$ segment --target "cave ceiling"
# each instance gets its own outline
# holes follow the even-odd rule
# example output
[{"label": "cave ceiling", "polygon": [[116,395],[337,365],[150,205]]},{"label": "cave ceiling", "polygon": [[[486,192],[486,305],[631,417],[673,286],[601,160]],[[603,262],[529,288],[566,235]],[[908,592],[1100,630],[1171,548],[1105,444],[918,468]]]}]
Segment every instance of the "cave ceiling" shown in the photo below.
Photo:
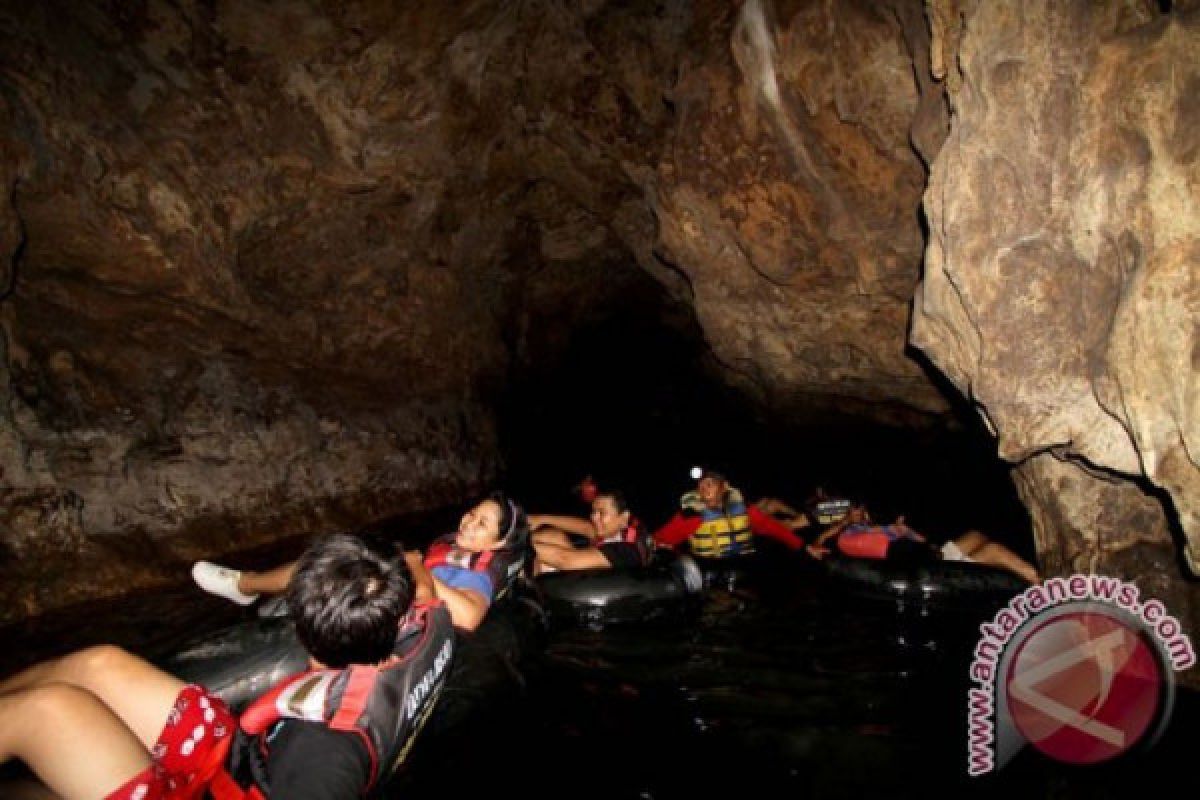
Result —
[{"label": "cave ceiling", "polygon": [[[215,360],[258,386],[284,386],[316,403],[367,406],[406,398],[467,396],[482,382],[499,380],[524,343],[512,330],[588,318],[642,282],[627,273],[640,266],[681,302],[690,304],[727,379],[770,406],[809,396],[937,413],[946,402],[905,349],[908,304],[918,277],[922,241],[916,215],[926,171],[909,138],[919,110],[924,127],[945,123],[937,87],[914,77],[925,21],[913,4],[802,4],[747,13],[719,2],[207,3],[57,3],[5,4],[0,79],[7,133],[1,142],[10,203],[1,240],[16,280],[5,307],[14,385],[49,427],[163,415]],[[545,296],[576,298],[556,309],[542,303]]]}]

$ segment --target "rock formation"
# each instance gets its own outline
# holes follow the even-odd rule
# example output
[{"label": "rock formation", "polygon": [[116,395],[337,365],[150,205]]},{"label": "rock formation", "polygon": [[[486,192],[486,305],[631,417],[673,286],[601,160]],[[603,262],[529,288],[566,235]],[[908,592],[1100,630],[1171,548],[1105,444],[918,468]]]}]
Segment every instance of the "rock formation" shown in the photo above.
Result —
[{"label": "rock formation", "polygon": [[658,168],[656,208],[660,230],[657,254],[687,276],[696,313],[716,353],[733,378],[750,385],[773,409],[786,414],[789,398],[800,394],[808,405],[874,408],[877,415],[907,408],[927,412],[945,411],[945,401],[904,349],[910,301],[917,277],[922,243],[913,199],[923,188],[925,172],[909,138],[918,124],[935,150],[944,120],[939,88],[917,77],[913,64],[927,60],[925,22],[908,4],[804,3],[789,17],[774,18],[771,4],[749,0],[730,24],[696,26],[671,97],[679,123]]},{"label": "rock formation", "polygon": [[1018,487],[1032,514],[1043,567],[1050,572],[1101,571],[1136,579],[1143,588],[1168,597],[1178,612],[1200,623],[1197,593],[1180,564],[1178,544],[1194,572],[1200,564],[1200,388],[1197,381],[1200,239],[1200,14],[1183,7],[1164,15],[1161,4],[933,2],[931,6],[935,47],[953,110],[950,134],[934,163],[924,203],[930,230],[923,282],[916,295],[912,339],[976,406],[997,436],[999,455],[1017,465]]},{"label": "rock formation", "polygon": [[[458,499],[490,482],[502,465],[495,411],[521,367],[561,360],[573,331],[629,306],[672,309],[663,324],[701,331],[725,381],[781,420],[837,413],[907,424],[943,419],[950,405],[933,372],[943,373],[986,417],[1029,505],[1047,571],[1111,567],[1141,579],[1170,562],[1176,533],[1200,556],[1195,370],[1198,26],[1190,3],[990,3],[965,0],[816,2],[477,0],[451,4],[47,1],[0,6],[0,324],[0,564],[16,614],[118,586],[111,555],[153,551],[155,560],[126,559],[124,585],[165,579],[165,564],[284,532],[323,528]],[[1189,595],[1177,571],[1172,596]]]},{"label": "rock formation", "polygon": [[[923,19],[912,3],[810,4],[784,15],[761,3],[567,3],[533,0],[524,3],[285,5],[7,3],[2,15],[0,176],[8,190],[0,224],[5,281],[2,464],[11,508],[41,509],[48,492],[76,510],[83,551],[117,532],[137,531],[184,554],[283,528],[337,505],[351,518],[446,501],[486,484],[498,465],[492,406],[515,359],[551,359],[562,350],[563,333],[646,286],[639,264],[694,310],[729,379],[780,412],[824,403],[892,418],[944,411],[945,402],[903,350],[908,300],[918,275],[922,237],[913,222],[925,175],[908,133],[935,90],[912,69],[928,48]],[[24,553],[25,534],[11,528],[5,546]]]}]

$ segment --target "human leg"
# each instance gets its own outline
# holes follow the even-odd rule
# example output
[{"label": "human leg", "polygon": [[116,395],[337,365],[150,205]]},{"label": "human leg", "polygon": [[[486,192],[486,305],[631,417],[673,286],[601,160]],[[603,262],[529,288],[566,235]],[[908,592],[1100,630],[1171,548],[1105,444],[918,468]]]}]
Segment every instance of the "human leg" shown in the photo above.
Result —
[{"label": "human leg", "polygon": [[238,584],[239,591],[248,594],[280,594],[286,591],[297,566],[297,562],[293,561],[263,572],[243,571]]},{"label": "human leg", "polygon": [[61,683],[52,683],[0,694],[0,761],[18,757],[57,795],[68,800],[91,800],[115,790],[151,765],[151,757],[147,748],[104,702],[85,689]]},{"label": "human leg", "polygon": [[96,697],[138,738],[147,750],[153,746],[177,697],[186,684],[142,659],[114,646],[100,645],[37,664],[0,682],[0,695],[55,685],[64,685],[80,689]]},{"label": "human leg", "polygon": [[1035,567],[1005,546],[989,539],[979,531],[969,531],[956,539],[954,543],[968,559],[982,564],[999,567],[1012,572],[1030,583],[1035,583],[1040,579]]},{"label": "human leg", "polygon": [[980,563],[987,564],[1004,568],[1018,575],[1029,583],[1036,583],[1040,578],[1036,568],[1005,546],[995,542],[990,542],[974,552],[973,557]]},{"label": "human leg", "polygon": [[193,565],[192,575],[196,583],[207,592],[221,596],[242,605],[248,605],[256,600],[260,594],[279,594],[286,591],[296,567],[296,562],[290,562],[263,572],[234,570],[211,562],[200,561]]},{"label": "human leg", "polygon": [[954,543],[961,553],[968,558],[974,560],[974,553],[983,547],[990,541],[985,535],[978,531],[970,530],[953,540]]},{"label": "human leg", "polygon": [[[96,797],[98,787],[142,794],[148,786],[152,798],[161,778],[183,784],[205,777],[219,764],[237,723],[223,702],[199,686],[189,685],[132,654],[113,646],[97,646],[33,666],[0,683],[0,761],[16,756],[21,758],[50,786],[65,797]],[[41,725],[49,720],[56,728],[49,736]],[[81,776],[77,782],[62,770],[73,770]],[[76,785],[91,789],[84,796],[75,791]],[[146,771],[152,757],[156,763],[153,773]]]}]

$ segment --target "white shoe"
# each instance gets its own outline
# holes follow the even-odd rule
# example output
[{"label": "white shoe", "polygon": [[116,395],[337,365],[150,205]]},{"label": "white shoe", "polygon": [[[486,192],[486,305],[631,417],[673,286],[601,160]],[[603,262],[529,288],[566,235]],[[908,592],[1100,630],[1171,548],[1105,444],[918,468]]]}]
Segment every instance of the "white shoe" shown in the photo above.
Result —
[{"label": "white shoe", "polygon": [[255,602],[258,598],[257,594],[250,595],[242,593],[238,588],[238,583],[242,572],[206,561],[198,561],[193,565],[192,576],[196,584],[205,591],[244,606]]}]

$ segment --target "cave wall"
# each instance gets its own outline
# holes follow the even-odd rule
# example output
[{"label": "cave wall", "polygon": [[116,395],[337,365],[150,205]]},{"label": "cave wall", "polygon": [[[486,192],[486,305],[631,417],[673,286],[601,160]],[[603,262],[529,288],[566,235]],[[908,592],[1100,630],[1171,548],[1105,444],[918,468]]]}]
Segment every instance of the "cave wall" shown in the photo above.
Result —
[{"label": "cave wall", "polygon": [[1182,567],[1181,548],[1193,572],[1200,563],[1200,386],[1197,382],[1200,234],[1200,15],[1193,4],[1119,3],[961,2],[931,2],[935,68],[944,76],[953,112],[949,137],[934,162],[924,204],[930,231],[923,279],[914,303],[912,339],[974,404],[996,434],[1000,456],[1014,463],[1019,490],[1033,517],[1042,565],[1050,573],[1097,570],[1136,579],[1200,625],[1197,589]]},{"label": "cave wall", "polygon": [[781,417],[793,416],[800,407],[908,422],[947,410],[946,401],[905,349],[910,299],[918,278],[923,238],[915,217],[926,174],[920,151],[936,151],[945,132],[946,112],[939,86],[913,65],[928,61],[928,30],[917,3],[768,3],[751,0],[740,5],[711,4],[698,16],[670,98],[676,112],[676,129],[658,166],[654,203],[660,228],[655,256],[686,277],[695,312],[728,375]]},{"label": "cave wall", "polygon": [[[64,555],[90,558],[134,531],[134,543],[180,559],[292,530],[327,527],[454,500],[491,482],[502,467],[494,411],[514,373],[564,356],[573,330],[650,290],[642,269],[673,299],[672,325],[701,331],[723,378],[779,420],[835,413],[903,423],[944,418],[949,405],[910,343],[983,412],[1030,508],[1045,568],[1054,572],[1096,564],[1148,576],[1184,535],[1196,560],[1200,531],[1196,439],[1197,20],[1190,3],[1023,3],[793,0],[476,1],[451,4],[120,2],[0,3],[0,331],[0,565],[8,591],[30,611],[63,601]],[[82,592],[115,584],[103,569]],[[1102,495],[1105,515],[1087,513]]]},{"label": "cave wall", "polygon": [[[90,557],[134,531],[137,543],[181,558],[273,535],[451,501],[490,482],[500,467],[493,407],[514,367],[563,354],[571,329],[645,288],[639,266],[695,315],[726,379],[778,414],[819,404],[889,418],[940,414],[946,402],[904,351],[908,301],[919,274],[921,235],[915,220],[927,161],[946,131],[940,88],[913,63],[926,60],[929,38],[919,3],[602,2],[320,3],[0,2],[0,177],[6,190],[0,212],[2,353],[0,566],[35,580],[5,584],[30,611],[62,600],[55,576],[67,555]],[[113,582],[104,575],[88,579],[96,591]]]},{"label": "cave wall", "polygon": [[[493,419],[486,401],[509,358],[500,335],[508,283],[498,261],[513,214],[501,205],[473,202],[487,179],[488,136],[468,135],[487,101],[468,101],[473,67],[489,20],[384,4],[350,5],[119,3],[4,4],[1,17],[0,87],[5,123],[0,139],[6,206],[0,231],[5,266],[3,418],[4,546],[19,577],[6,583],[14,607],[31,611],[115,584],[117,535],[143,535],[151,558],[126,557],[134,581],[155,579],[155,557],[219,550],[283,533],[340,526],[401,510],[447,503],[487,486],[498,468]],[[81,581],[60,564],[74,557],[90,565]],[[152,543],[167,540],[170,553],[154,553]]]}]

